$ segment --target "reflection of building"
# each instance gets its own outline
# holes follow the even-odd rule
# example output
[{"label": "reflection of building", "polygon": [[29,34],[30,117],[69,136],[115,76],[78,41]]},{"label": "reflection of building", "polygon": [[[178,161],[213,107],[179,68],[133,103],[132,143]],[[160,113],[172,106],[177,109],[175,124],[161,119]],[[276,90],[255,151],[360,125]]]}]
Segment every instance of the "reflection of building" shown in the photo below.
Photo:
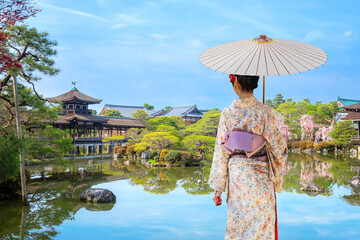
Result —
[{"label": "reflection of building", "polygon": [[189,106],[175,107],[170,108],[166,113],[163,109],[152,110],[148,110],[143,106],[129,106],[121,105],[105,104],[101,111],[100,111],[99,115],[103,115],[104,114],[106,110],[116,110],[122,115],[125,117],[132,117],[132,114],[136,112],[137,110],[141,110],[145,111],[148,115],[155,117],[166,116],[168,117],[173,116],[177,116],[182,117],[186,124],[191,124],[195,123],[202,118],[204,113],[208,111],[206,110],[199,110],[196,105]]},{"label": "reflection of building", "polygon": [[182,117],[185,122],[187,125],[195,123],[203,117],[203,114],[207,111],[205,110],[199,110],[196,105],[191,105],[193,106],[175,107],[171,108],[171,109],[162,115],[162,116],[166,116],[168,117],[173,116],[177,116]]},{"label": "reflection of building", "polygon": [[51,102],[62,102],[62,113],[59,113],[58,118],[52,125],[61,129],[68,129],[74,140],[81,138],[79,137],[92,138],[102,138],[103,136],[124,135],[127,129],[135,127],[138,128],[144,128],[145,126],[136,119],[124,117],[108,117],[92,115],[92,111],[88,108],[89,104],[98,104],[103,100],[93,98],[82,93],[75,88],[68,92],[58,96],[46,99]]},{"label": "reflection of building", "polygon": [[355,104],[360,103],[360,100],[348,99],[338,97],[337,102],[338,107],[339,105],[339,110],[340,110],[336,117],[336,121],[339,121],[344,120],[344,119],[348,114],[344,108],[345,107]]}]

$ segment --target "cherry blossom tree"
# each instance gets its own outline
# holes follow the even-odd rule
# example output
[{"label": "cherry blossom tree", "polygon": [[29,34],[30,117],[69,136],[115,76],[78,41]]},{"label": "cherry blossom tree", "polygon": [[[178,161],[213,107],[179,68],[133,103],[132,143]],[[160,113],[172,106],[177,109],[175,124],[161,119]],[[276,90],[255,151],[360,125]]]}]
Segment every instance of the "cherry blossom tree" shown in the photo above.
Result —
[{"label": "cherry blossom tree", "polygon": [[306,140],[311,141],[313,140],[314,124],[312,117],[313,116],[307,115],[303,115],[300,120],[301,128],[301,140]]},{"label": "cherry blossom tree", "polygon": [[277,116],[278,125],[281,132],[286,141],[291,138],[293,134],[290,131],[290,127],[284,124],[284,116],[282,114],[278,113]]}]

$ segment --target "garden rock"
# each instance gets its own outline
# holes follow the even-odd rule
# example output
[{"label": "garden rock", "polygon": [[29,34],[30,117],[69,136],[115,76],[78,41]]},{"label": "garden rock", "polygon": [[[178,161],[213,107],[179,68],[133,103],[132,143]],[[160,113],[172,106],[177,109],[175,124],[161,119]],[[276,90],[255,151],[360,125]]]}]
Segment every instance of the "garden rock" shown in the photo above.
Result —
[{"label": "garden rock", "polygon": [[349,179],[348,180],[349,183],[354,190],[356,192],[360,193],[360,176],[355,176]]},{"label": "garden rock", "polygon": [[86,190],[80,194],[80,200],[82,201],[98,203],[111,202],[112,202],[116,201],[116,197],[110,190],[98,188],[91,188]]},{"label": "garden rock", "polygon": [[303,191],[318,192],[324,192],[324,188],[312,183],[305,187],[303,187],[299,190]]}]

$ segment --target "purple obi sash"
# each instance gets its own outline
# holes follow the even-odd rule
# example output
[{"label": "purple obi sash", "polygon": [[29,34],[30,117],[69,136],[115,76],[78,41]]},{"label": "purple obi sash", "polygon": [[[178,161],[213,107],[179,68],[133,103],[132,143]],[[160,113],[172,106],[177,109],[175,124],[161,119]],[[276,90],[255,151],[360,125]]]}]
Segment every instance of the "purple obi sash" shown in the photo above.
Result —
[{"label": "purple obi sash", "polygon": [[266,154],[262,154],[259,156],[256,154],[265,147],[266,141],[262,136],[255,134],[243,131],[237,130],[233,130],[226,134],[224,142],[221,143],[224,150],[228,152],[231,156],[238,155],[243,156],[247,158],[253,158],[257,159],[261,161],[267,161],[267,157]]}]

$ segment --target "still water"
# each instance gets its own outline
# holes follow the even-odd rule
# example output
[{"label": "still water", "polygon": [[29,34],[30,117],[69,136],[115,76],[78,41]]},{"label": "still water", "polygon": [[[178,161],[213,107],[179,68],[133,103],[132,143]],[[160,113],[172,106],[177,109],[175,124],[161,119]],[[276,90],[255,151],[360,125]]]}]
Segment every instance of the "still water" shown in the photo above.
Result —
[{"label": "still water", "polygon": [[[97,160],[93,163],[77,161],[62,165],[51,165],[43,167],[29,167],[33,177],[29,189],[30,207],[23,207],[19,201],[0,201],[0,239],[175,239],[223,239],[226,226],[227,211],[226,204],[216,208],[212,200],[211,190],[206,183],[210,168],[209,163],[202,167],[170,168],[147,168],[139,161],[129,162],[109,160]],[[360,161],[331,157],[302,155],[292,153],[287,163],[283,194],[277,194],[278,205],[279,239],[360,239],[360,194],[351,188],[347,179],[360,174]],[[92,204],[79,202],[79,193],[90,187],[108,188],[117,196],[116,204]],[[321,194],[306,194],[299,189],[313,182],[327,190]],[[88,171],[88,176],[81,176],[77,173],[84,168]]]}]

